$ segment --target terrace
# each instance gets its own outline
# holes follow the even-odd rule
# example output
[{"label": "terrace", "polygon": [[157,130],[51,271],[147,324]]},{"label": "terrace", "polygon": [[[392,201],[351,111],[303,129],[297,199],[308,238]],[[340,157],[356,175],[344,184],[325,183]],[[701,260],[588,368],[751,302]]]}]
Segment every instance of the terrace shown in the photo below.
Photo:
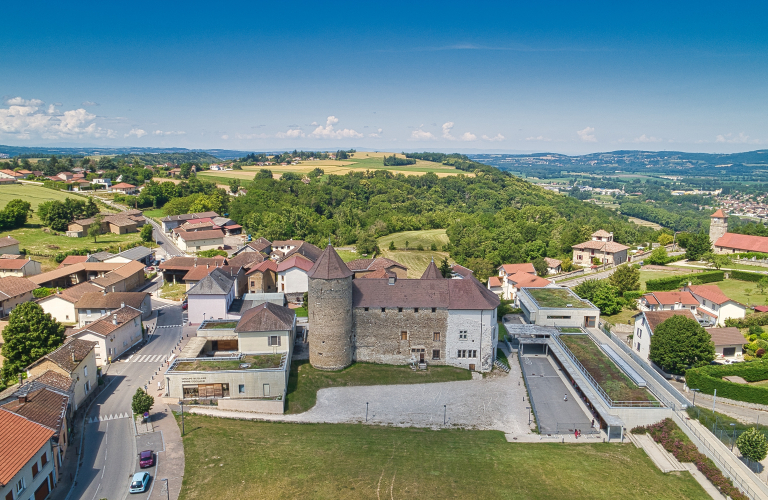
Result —
[{"label": "terrace", "polygon": [[179,358],[175,360],[167,372],[205,372],[238,371],[280,369],[284,368],[287,358],[285,353],[278,354],[243,354],[227,357],[183,358]]}]

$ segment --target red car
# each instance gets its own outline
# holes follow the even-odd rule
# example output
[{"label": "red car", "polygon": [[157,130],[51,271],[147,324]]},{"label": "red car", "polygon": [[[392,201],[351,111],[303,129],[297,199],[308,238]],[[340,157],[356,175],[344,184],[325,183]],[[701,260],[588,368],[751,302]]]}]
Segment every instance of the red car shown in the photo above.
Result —
[{"label": "red car", "polygon": [[152,467],[154,464],[154,456],[152,450],[141,451],[139,458],[140,468]]},{"label": "red car", "polygon": [[188,308],[188,302],[186,301],[182,303],[182,308],[183,310],[187,310]]}]

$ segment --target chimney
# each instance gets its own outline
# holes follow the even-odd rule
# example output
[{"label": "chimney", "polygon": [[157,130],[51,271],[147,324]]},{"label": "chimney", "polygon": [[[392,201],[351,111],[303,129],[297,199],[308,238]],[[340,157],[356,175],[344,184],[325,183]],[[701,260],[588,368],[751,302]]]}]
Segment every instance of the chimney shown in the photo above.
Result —
[{"label": "chimney", "polygon": [[18,403],[21,404],[25,404],[27,401],[27,395],[19,395],[18,398]]},{"label": "chimney", "polygon": [[388,283],[389,285],[393,285],[396,283],[397,277],[395,274],[394,276],[390,276],[388,279]]},{"label": "chimney", "polygon": [[112,321],[113,325],[117,325],[117,319],[116,315],[113,315],[112,317]]},{"label": "chimney", "polygon": [[105,287],[102,291],[103,296],[106,296],[107,292],[106,288]]},{"label": "chimney", "polygon": [[77,361],[76,358],[74,351],[71,351],[71,358],[72,362],[76,362]]},{"label": "chimney", "polygon": [[125,307],[125,303],[123,302],[121,302],[121,308],[124,308]]}]

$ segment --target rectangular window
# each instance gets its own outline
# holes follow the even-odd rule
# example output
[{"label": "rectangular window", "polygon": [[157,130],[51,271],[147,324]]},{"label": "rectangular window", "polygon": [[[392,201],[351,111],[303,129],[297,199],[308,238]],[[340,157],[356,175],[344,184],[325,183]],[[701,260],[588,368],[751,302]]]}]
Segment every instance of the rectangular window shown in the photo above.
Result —
[{"label": "rectangular window", "polygon": [[460,330],[459,333],[459,339],[462,340],[467,340],[468,334],[469,333],[465,330]]},{"label": "rectangular window", "polygon": [[86,381],[85,386],[85,393],[87,394],[90,390],[90,381]]},{"label": "rectangular window", "polygon": [[12,490],[10,491],[9,491],[5,498],[5,500],[14,500],[14,495]]},{"label": "rectangular window", "polygon": [[419,308],[414,308],[414,313],[418,313],[419,312]]},{"label": "rectangular window", "polygon": [[44,452],[41,457],[41,467],[45,466],[48,463],[47,452]]},{"label": "rectangular window", "polygon": [[432,359],[435,360],[439,360],[440,358],[440,350],[438,349],[434,350],[432,350]]},{"label": "rectangular window", "polygon": [[383,306],[381,309],[382,314],[383,312],[384,314],[386,310]]},{"label": "rectangular window", "polygon": [[276,335],[272,336],[268,336],[268,345],[271,346],[280,346],[281,344],[281,337]]},{"label": "rectangular window", "polygon": [[255,287],[255,281],[251,281],[251,287]]},{"label": "rectangular window", "polygon": [[638,341],[637,346],[636,348],[638,352],[641,350],[641,345]]},{"label": "rectangular window", "polygon": [[401,340],[408,340],[408,332],[406,331],[401,331],[401,332],[400,336]]},{"label": "rectangular window", "polygon": [[403,308],[402,307],[398,307],[398,312],[401,313],[403,312]]},{"label": "rectangular window", "polygon": [[25,479],[22,477],[17,483],[15,487],[17,496],[26,488]]},{"label": "rectangular window", "polygon": [[431,312],[434,313],[436,313],[436,309],[438,308],[433,307],[432,309],[431,307]]},{"label": "rectangular window", "polygon": [[477,350],[472,350],[471,352],[471,356],[469,357],[476,358],[477,356]]},{"label": "rectangular window", "polygon": [[367,308],[366,306],[364,309],[365,312],[368,312],[369,310],[368,306]]},{"label": "rectangular window", "polygon": [[39,467],[37,462],[34,462],[32,466],[32,472],[33,478],[37,476],[39,473]]},{"label": "rectangular window", "polygon": [[434,332],[433,335],[433,341],[438,342],[440,341],[440,332]]},{"label": "rectangular window", "polygon": [[89,309],[86,310],[86,315],[89,316],[91,315],[91,310]]},{"label": "rectangular window", "polygon": [[270,384],[263,384],[263,396],[266,397],[270,397]]},{"label": "rectangular window", "polygon": [[238,393],[240,394],[244,394],[245,392],[245,385],[243,384],[239,384],[238,387]]},{"label": "rectangular window", "polygon": [[88,369],[87,365],[85,366],[84,367],[84,376],[87,377],[88,375]]},{"label": "rectangular window", "polygon": [[571,319],[571,316],[563,316],[553,315],[549,315],[548,314],[547,319]]}]

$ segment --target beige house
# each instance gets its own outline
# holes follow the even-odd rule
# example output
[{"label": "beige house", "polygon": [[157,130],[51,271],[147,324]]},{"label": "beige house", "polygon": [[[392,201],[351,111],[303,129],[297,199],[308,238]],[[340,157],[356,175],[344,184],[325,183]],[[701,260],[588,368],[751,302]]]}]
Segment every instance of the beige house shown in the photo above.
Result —
[{"label": "beige house", "polygon": [[248,284],[248,291],[251,293],[275,293],[277,290],[277,264],[271,260],[266,260],[249,270],[246,276]]},{"label": "beige house", "polygon": [[716,361],[723,361],[727,360],[734,361],[743,361],[743,346],[748,340],[743,336],[738,328],[732,327],[724,328],[705,328],[710,335],[715,346]]},{"label": "beige house", "polygon": [[105,316],[112,314],[114,311],[128,306],[141,312],[141,319],[147,319],[152,313],[150,294],[146,292],[121,292],[107,293],[103,291],[84,293],[74,305],[76,312],[78,326],[82,327],[98,320]]},{"label": "beige house", "polygon": [[38,300],[37,302],[43,309],[48,314],[61,323],[71,325],[77,324],[78,320],[77,311],[74,304],[85,294],[91,292],[101,292],[102,290],[97,286],[89,282],[86,282],[63,290]]},{"label": "beige house", "polygon": [[41,265],[39,262],[31,260],[31,258],[26,259],[20,258],[0,258],[0,277],[14,276],[19,277],[26,277],[39,274],[41,273]]},{"label": "beige house", "polygon": [[96,342],[96,365],[101,366],[111,363],[126,351],[143,339],[143,328],[141,320],[142,312],[129,306],[125,306],[98,320],[72,332],[71,337]]},{"label": "beige house", "polygon": [[215,249],[219,249],[224,245],[223,241],[224,235],[223,231],[219,229],[210,230],[183,232],[176,233],[176,238],[175,243],[182,251],[194,253],[200,251]]},{"label": "beige house", "polygon": [[0,449],[0,498],[8,500],[26,499],[45,500],[56,484],[52,444],[53,430],[7,410],[0,409],[0,438],[2,442]]},{"label": "beige house", "polygon": [[627,252],[629,247],[618,243],[614,241],[613,233],[610,233],[603,230],[599,230],[592,234],[592,240],[573,246],[573,263],[580,266],[587,267],[593,265],[593,259],[600,263],[594,265],[619,265],[627,261]]},{"label": "beige house", "polygon": [[13,255],[20,255],[19,245],[19,241],[9,236],[5,236],[7,237],[0,238],[0,254]]},{"label": "beige house", "polygon": [[127,195],[134,194],[138,191],[135,185],[122,182],[111,187],[110,191],[114,192],[118,192]]},{"label": "beige house", "polygon": [[0,317],[8,316],[15,307],[22,303],[33,300],[33,291],[39,287],[27,278],[10,276],[0,278]]},{"label": "beige house", "polygon": [[38,376],[50,370],[71,378],[74,383],[73,396],[73,409],[76,410],[97,385],[97,364],[95,354],[96,343],[85,339],[73,338],[54,351],[44,356],[27,367],[26,371],[28,377]]}]

